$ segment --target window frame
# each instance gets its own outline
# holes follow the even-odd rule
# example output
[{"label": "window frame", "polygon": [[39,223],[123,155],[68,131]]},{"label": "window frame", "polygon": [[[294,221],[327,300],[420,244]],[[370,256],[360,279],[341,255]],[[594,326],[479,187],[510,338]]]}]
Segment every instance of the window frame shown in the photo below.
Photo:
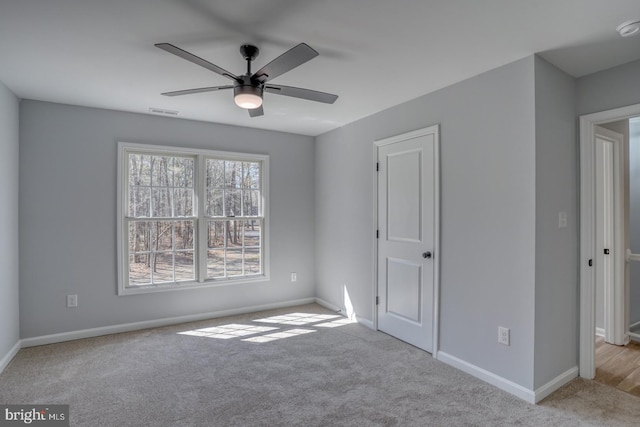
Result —
[{"label": "window frame", "polygon": [[[269,187],[269,155],[260,154],[236,152],[123,142],[118,142],[117,175],[117,268],[118,272],[117,294],[121,296],[227,285],[269,281]],[[128,153],[155,155],[194,157],[194,211],[192,217],[178,217],[166,218],[170,221],[183,219],[194,221],[194,269],[195,279],[191,281],[172,282],[155,284],[129,286],[129,231],[127,226],[129,219],[127,209],[129,168]],[[208,157],[223,160],[247,162],[257,162],[261,164],[260,184],[262,213],[259,217],[263,225],[261,247],[260,245],[262,274],[207,279],[207,254],[208,250],[207,233],[208,229],[207,222],[212,220],[205,212],[206,192],[206,161]],[[230,221],[229,217],[218,217]],[[238,217],[239,221],[245,217]]]}]

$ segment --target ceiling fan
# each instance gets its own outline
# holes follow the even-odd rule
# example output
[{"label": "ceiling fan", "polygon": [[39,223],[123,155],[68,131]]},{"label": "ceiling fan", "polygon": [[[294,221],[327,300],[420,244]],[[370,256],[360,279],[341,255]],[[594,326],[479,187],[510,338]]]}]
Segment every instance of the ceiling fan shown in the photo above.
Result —
[{"label": "ceiling fan", "polygon": [[240,53],[247,62],[247,73],[237,76],[214,64],[169,43],[159,43],[154,46],[166,51],[223,76],[233,81],[233,85],[216,86],[190,89],[161,93],[166,96],[176,96],[229,89],[234,89],[234,101],[239,107],[248,109],[250,117],[256,117],[264,114],[262,105],[264,92],[271,93],[331,104],[335,102],[338,96],[331,94],[302,88],[269,84],[268,82],[319,55],[319,53],[303,42],[299,44],[278,57],[254,73],[251,73],[251,62],[259,55],[259,49],[255,46],[247,44],[240,47]]}]

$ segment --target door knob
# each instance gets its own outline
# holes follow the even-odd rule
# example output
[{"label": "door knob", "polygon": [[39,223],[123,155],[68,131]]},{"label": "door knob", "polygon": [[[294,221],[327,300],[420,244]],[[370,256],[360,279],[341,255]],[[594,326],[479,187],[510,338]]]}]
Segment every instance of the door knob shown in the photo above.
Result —
[{"label": "door knob", "polygon": [[432,258],[432,253],[429,251],[425,252],[422,255],[423,258],[428,259]]}]

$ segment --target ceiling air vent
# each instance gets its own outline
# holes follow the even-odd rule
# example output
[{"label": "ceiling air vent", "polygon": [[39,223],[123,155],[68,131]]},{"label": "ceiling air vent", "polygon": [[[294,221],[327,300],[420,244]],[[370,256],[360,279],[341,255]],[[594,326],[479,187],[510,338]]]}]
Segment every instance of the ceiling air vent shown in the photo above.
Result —
[{"label": "ceiling air vent", "polygon": [[149,112],[155,114],[159,114],[172,116],[176,116],[180,113],[179,112],[174,110],[169,110],[151,107],[150,109],[149,107]]}]

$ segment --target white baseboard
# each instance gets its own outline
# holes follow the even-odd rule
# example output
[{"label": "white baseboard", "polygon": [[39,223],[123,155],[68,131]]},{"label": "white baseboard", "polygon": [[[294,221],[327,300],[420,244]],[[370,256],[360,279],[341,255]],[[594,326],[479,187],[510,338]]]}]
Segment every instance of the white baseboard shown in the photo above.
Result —
[{"label": "white baseboard", "polygon": [[604,328],[600,328],[596,327],[595,331],[595,335],[598,336],[603,337],[605,336],[605,332]]},{"label": "white baseboard", "polygon": [[501,389],[530,403],[536,404],[578,376],[579,370],[577,366],[571,368],[537,389],[533,391],[513,382],[481,368],[441,351],[437,352],[437,359],[443,362],[459,369]]},{"label": "white baseboard", "polygon": [[370,329],[374,329],[374,325],[372,321],[368,319],[366,319],[356,315],[356,321],[360,324]]},{"label": "white baseboard", "polygon": [[317,299],[311,297],[297,300],[226,310],[160,319],[101,327],[68,332],[22,339],[22,348],[87,338],[125,332],[177,324],[210,319],[235,315],[244,314],[274,309],[314,303]]},{"label": "white baseboard", "polygon": [[[316,303],[330,310],[340,314],[346,317],[348,317],[344,308],[341,308],[322,299],[316,297],[315,300]],[[353,319],[360,324],[371,329],[374,329],[373,323],[371,320],[361,317],[354,313],[352,321]]]},{"label": "white baseboard", "polygon": [[343,309],[320,298],[316,297],[315,300],[316,303],[328,309],[328,310],[333,311],[337,313],[339,312],[340,314],[344,316],[345,314]]},{"label": "white baseboard", "polygon": [[9,351],[5,356],[0,359],[0,372],[1,374],[22,347],[21,345],[21,341],[19,340]]},{"label": "white baseboard", "polygon": [[536,403],[536,397],[535,392],[513,382],[488,371],[471,364],[456,357],[448,354],[440,350],[437,354],[437,359],[445,363],[463,371],[471,375],[497,387],[505,391],[530,403]]},{"label": "white baseboard", "polygon": [[547,383],[541,387],[535,390],[535,403],[539,402],[578,376],[579,372],[578,365],[561,374]]}]

